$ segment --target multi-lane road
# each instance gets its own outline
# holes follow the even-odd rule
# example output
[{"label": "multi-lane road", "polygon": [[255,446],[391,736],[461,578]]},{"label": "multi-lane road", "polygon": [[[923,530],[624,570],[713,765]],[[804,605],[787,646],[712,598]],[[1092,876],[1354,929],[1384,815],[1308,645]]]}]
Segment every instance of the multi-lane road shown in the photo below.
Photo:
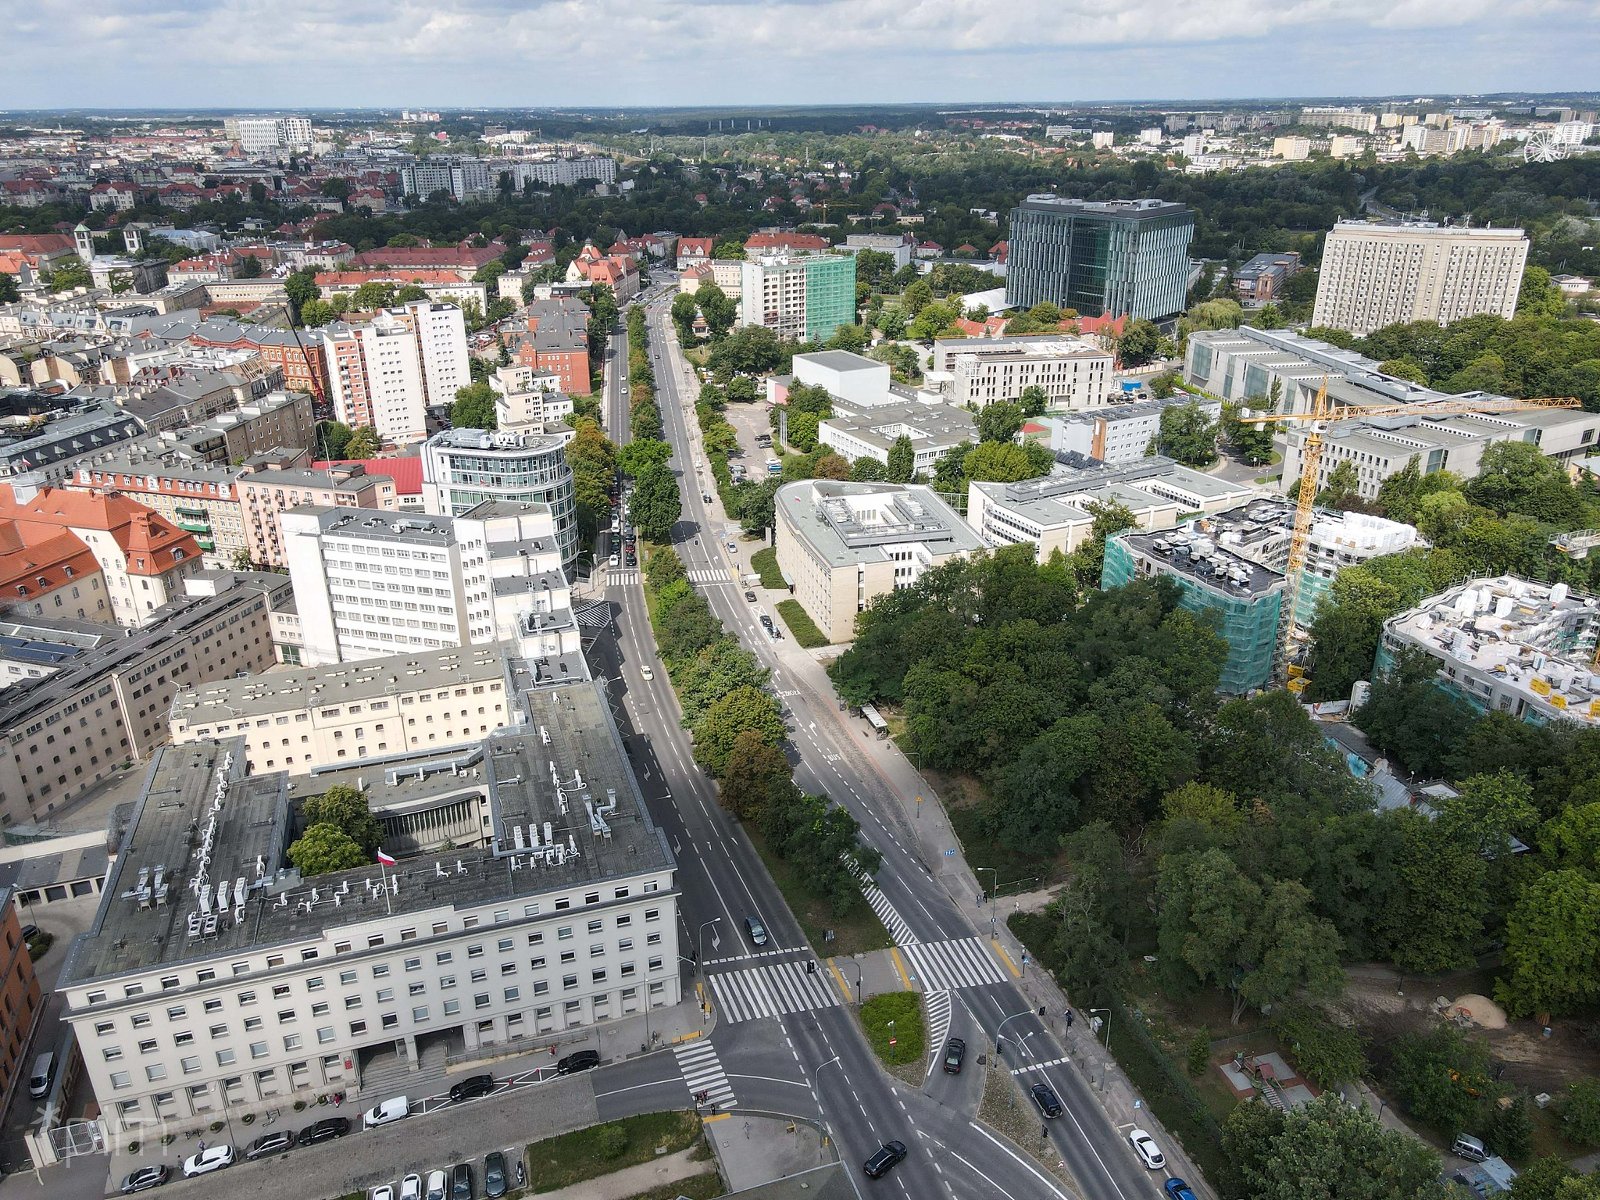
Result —
[{"label": "multi-lane road", "polygon": [[[707,1045],[716,1063],[639,1060],[626,1080],[613,1070],[599,1096],[602,1115],[614,1104],[636,1111],[652,1087],[684,1088],[691,1077],[716,1080],[724,1103],[822,1120],[853,1166],[891,1137],[907,1143],[911,1155],[873,1190],[912,1197],[950,1196],[1065,1197],[1059,1181],[976,1122],[982,1072],[934,1073],[919,1090],[893,1082],[881,1071],[823,966],[812,973],[813,953],[737,823],[717,805],[713,786],[693,763],[672,690],[655,652],[636,571],[615,571],[606,592],[616,611],[615,637],[596,643],[595,669],[606,677],[648,800],[678,854],[686,944],[694,949],[719,1025]],[[998,1068],[1018,1071],[1025,1083],[1048,1082],[1066,1106],[1061,1118],[1047,1122],[1053,1147],[1083,1194],[1093,1200],[1134,1200],[1159,1196],[1165,1175],[1144,1170],[1052,1033],[1011,979],[1014,966],[995,954],[988,939],[923,861],[890,783],[855,745],[824,682],[790,661],[762,628],[738,584],[737,563],[724,541],[728,525],[701,496],[714,488],[691,422],[696,387],[676,345],[663,299],[647,304],[659,405],[685,505],[672,537],[686,569],[725,626],[764,662],[787,709],[801,787],[847,806],[884,859],[871,898],[917,985],[932,997],[933,1038],[966,1037],[972,1060],[1004,1044]],[[626,345],[619,334],[606,393],[607,423],[615,441],[627,440]],[[759,918],[772,938],[759,949],[745,937],[745,918]]]}]

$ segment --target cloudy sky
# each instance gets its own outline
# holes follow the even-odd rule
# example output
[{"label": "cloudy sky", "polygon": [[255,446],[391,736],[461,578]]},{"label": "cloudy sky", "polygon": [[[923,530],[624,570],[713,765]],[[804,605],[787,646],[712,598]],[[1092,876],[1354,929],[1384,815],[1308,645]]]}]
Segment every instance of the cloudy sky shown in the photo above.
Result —
[{"label": "cloudy sky", "polygon": [[1512,90],[1550,91],[1600,87],[1600,3],[1592,0],[707,0],[126,0],[101,6],[74,0],[0,0],[0,107],[589,106],[1249,97],[1354,94],[1451,95]]}]

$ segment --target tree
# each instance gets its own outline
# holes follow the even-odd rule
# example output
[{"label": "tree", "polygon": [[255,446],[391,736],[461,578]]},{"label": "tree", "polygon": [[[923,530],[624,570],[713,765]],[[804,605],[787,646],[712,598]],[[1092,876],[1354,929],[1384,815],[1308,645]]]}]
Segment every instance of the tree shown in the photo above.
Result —
[{"label": "tree", "polygon": [[318,298],[321,293],[315,281],[316,272],[309,267],[292,273],[284,279],[285,293],[290,305],[292,319],[298,323],[301,319],[301,311],[306,302]]},{"label": "tree", "polygon": [[452,427],[462,429],[493,430],[497,428],[496,393],[487,382],[480,381],[457,390],[455,401],[451,407],[450,416]]},{"label": "tree", "polygon": [[1323,1089],[1333,1091],[1343,1084],[1357,1081],[1367,1072],[1367,1063],[1361,1034],[1353,1027],[1335,1024],[1319,1011],[1309,1006],[1290,1004],[1274,1009],[1271,1020],[1272,1031],[1289,1049],[1292,1058],[1302,1074]]},{"label": "tree", "polygon": [[301,324],[308,328],[319,328],[332,322],[339,314],[332,304],[314,296],[301,304],[298,311],[298,316]]},{"label": "tree", "polygon": [[231,570],[238,572],[246,572],[254,569],[254,565],[250,557],[248,549],[240,547],[231,557],[229,564]]},{"label": "tree", "polygon": [[822,479],[845,480],[851,478],[851,466],[848,460],[838,454],[829,452],[818,456],[812,468],[814,478]]},{"label": "tree", "polygon": [[307,878],[364,865],[372,861],[357,843],[335,825],[328,823],[311,825],[300,838],[288,848],[287,856],[303,877]]},{"label": "tree", "polygon": [[1513,853],[1513,842],[1519,835],[1531,838],[1539,816],[1533,802],[1533,787],[1528,781],[1512,771],[1503,769],[1490,774],[1477,774],[1463,780],[1458,785],[1458,795],[1441,799],[1437,804],[1441,828],[1488,859],[1501,859]]},{"label": "tree", "polygon": [[728,296],[717,284],[708,281],[702,283],[693,295],[694,301],[706,323],[709,333],[713,340],[719,340],[725,337],[733,327],[738,315],[738,304]]},{"label": "tree", "polygon": [[1412,359],[1405,357],[1388,360],[1379,364],[1379,370],[1386,374],[1425,386],[1429,383],[1426,371]]},{"label": "tree", "polygon": [[1541,1013],[1564,1014],[1591,1006],[1600,995],[1600,884],[1580,871],[1560,870],[1537,875],[1523,890],[1507,918],[1503,974],[1496,984],[1495,997],[1515,1017]]},{"label": "tree", "polygon": [[1273,435],[1268,425],[1258,425],[1240,418],[1241,409],[1247,407],[1254,411],[1263,407],[1259,404],[1238,405],[1230,402],[1223,405],[1221,427],[1223,436],[1239,455],[1252,465],[1261,465],[1270,461],[1273,453]]},{"label": "tree", "polygon": [[886,477],[890,482],[903,483],[910,482],[915,473],[915,449],[909,436],[902,434],[892,443],[888,455]]},{"label": "tree", "polygon": [[901,298],[901,308],[910,317],[914,318],[926,307],[934,301],[931,287],[925,279],[919,279],[904,289]]},{"label": "tree", "polygon": [[984,441],[972,448],[961,460],[966,482],[978,481],[1013,482],[1040,476],[1048,470],[1048,464],[1042,470],[1024,447],[1011,442]]},{"label": "tree", "polygon": [[730,333],[713,346],[709,361],[712,370],[725,378],[738,374],[764,374],[778,369],[784,359],[783,348],[776,332],[763,326],[745,325]]},{"label": "tree", "polygon": [[682,510],[681,496],[677,479],[667,467],[658,464],[644,469],[636,478],[634,491],[629,503],[629,517],[643,538],[655,542],[669,541],[672,528],[680,518]]},{"label": "tree", "polygon": [[0,271],[0,303],[13,303],[21,298],[16,276]]},{"label": "tree", "polygon": [[1568,1139],[1578,1145],[1587,1147],[1600,1146],[1600,1080],[1592,1076],[1586,1076],[1568,1085],[1559,1107],[1562,1131]]},{"label": "tree", "polygon": [[1353,461],[1347,459],[1338,463],[1329,475],[1326,486],[1316,494],[1315,502],[1318,506],[1342,511],[1360,503],[1359,489],[1360,481]]},{"label": "tree", "polygon": [[1350,1106],[1329,1092],[1276,1118],[1249,1111],[1267,1107],[1256,1102],[1239,1105],[1225,1123],[1224,1147],[1238,1185],[1227,1193],[1242,1200],[1312,1200],[1332,1196],[1378,1200],[1441,1200],[1450,1194],[1438,1180],[1440,1165],[1436,1153],[1404,1131],[1385,1129],[1370,1110]]},{"label": "tree", "polygon": [[343,202],[347,200],[352,190],[350,182],[347,178],[339,177],[332,177],[323,181],[321,187],[322,194],[330,198]]},{"label": "tree", "polygon": [[1372,934],[1380,952],[1403,969],[1431,973],[1463,967],[1473,963],[1475,942],[1482,934],[1486,899],[1483,892],[1488,868],[1481,856],[1440,829],[1437,822],[1406,808],[1382,816],[1384,838],[1390,848],[1389,879],[1374,916]]},{"label": "tree", "polygon": [[667,442],[649,439],[639,439],[619,448],[616,455],[618,464],[626,475],[635,478],[649,468],[665,466],[671,457],[672,449]]},{"label": "tree", "polygon": [[1561,316],[1565,308],[1565,302],[1559,289],[1552,284],[1550,273],[1546,268],[1530,264],[1525,267],[1515,311],[1518,318],[1555,318]]},{"label": "tree", "polygon": [[981,442],[1010,443],[1014,441],[1023,424],[1024,410],[1019,404],[1001,401],[986,405],[978,414],[977,425]]},{"label": "tree", "polygon": [[676,329],[680,342],[686,345],[693,344],[693,326],[698,314],[698,305],[693,294],[681,292],[674,297],[670,311],[670,316]]},{"label": "tree", "polygon": [[1404,1109],[1425,1124],[1445,1134],[1471,1127],[1482,1097],[1491,1090],[1488,1047],[1481,1039],[1470,1039],[1452,1025],[1438,1025],[1419,1033],[1404,1033],[1393,1043],[1388,1078],[1389,1086]]},{"label": "tree", "polygon": [[1208,466],[1217,460],[1216,443],[1220,427],[1207,416],[1197,401],[1186,404],[1167,406],[1161,413],[1157,438],[1157,447],[1160,452],[1190,467]]},{"label": "tree", "polygon": [[371,812],[364,792],[347,785],[332,785],[323,795],[307,798],[302,807],[302,815],[306,825],[332,824],[358,845],[369,855],[376,851],[383,838],[383,826]]},{"label": "tree", "polygon": [[1160,332],[1153,322],[1146,320],[1137,320],[1129,323],[1116,343],[1117,355],[1123,368],[1134,368],[1145,365],[1158,357],[1161,340]]},{"label": "tree", "polygon": [[1038,385],[1028,385],[1020,394],[1018,402],[1025,416],[1032,417],[1042,415],[1049,406],[1049,398],[1044,388]]},{"label": "tree", "polygon": [[329,420],[318,422],[316,427],[317,443],[320,453],[320,457],[326,460],[340,460],[347,457],[347,448],[354,432],[349,427],[338,421]]},{"label": "tree", "polygon": [[92,276],[88,266],[76,257],[56,263],[43,278],[51,292],[58,293],[92,285]]},{"label": "tree", "polygon": [[788,778],[790,774],[789,764],[781,749],[765,738],[759,729],[752,728],[740,732],[734,739],[719,786],[719,795],[724,805],[742,819],[748,820],[758,817],[775,780]]},{"label": "tree", "polygon": [[711,705],[693,729],[694,755],[697,762],[713,775],[720,778],[726,772],[736,739],[743,733],[752,732],[764,743],[780,747],[787,733],[775,699],[760,688],[746,685],[731,690]]},{"label": "tree", "polygon": [[372,426],[362,426],[353,430],[346,446],[346,455],[352,459],[373,458],[382,448],[382,440]]},{"label": "tree", "polygon": [[866,350],[870,344],[870,334],[862,326],[855,324],[843,324],[838,326],[825,345],[827,349],[848,351],[854,353],[860,353]]}]

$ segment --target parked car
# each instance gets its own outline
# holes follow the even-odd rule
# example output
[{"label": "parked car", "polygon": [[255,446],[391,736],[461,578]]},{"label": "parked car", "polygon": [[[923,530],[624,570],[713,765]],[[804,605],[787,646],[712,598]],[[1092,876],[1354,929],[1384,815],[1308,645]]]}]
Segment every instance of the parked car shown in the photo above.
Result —
[{"label": "parked car", "polygon": [[235,1159],[234,1149],[231,1145],[223,1144],[208,1147],[184,1160],[182,1170],[185,1178],[191,1178],[231,1166]]},{"label": "parked car", "polygon": [[446,1194],[448,1186],[448,1179],[446,1171],[437,1169],[429,1172],[426,1181],[425,1200],[446,1200]]},{"label": "parked car", "polygon": [[953,1037],[948,1039],[945,1048],[943,1062],[943,1068],[946,1073],[959,1074],[962,1070],[967,1045],[963,1039]]},{"label": "parked car", "polygon": [[495,1090],[496,1082],[492,1074],[484,1073],[466,1078],[452,1086],[449,1091],[449,1096],[452,1101],[459,1102],[481,1097],[489,1094]]},{"label": "parked car", "polygon": [[486,1200],[497,1200],[505,1195],[507,1188],[506,1160],[503,1152],[495,1151],[488,1154],[485,1159],[485,1172],[484,1177]]},{"label": "parked car", "polygon": [[421,1177],[414,1172],[405,1176],[401,1182],[399,1200],[422,1200],[422,1186]]},{"label": "parked car", "polygon": [[451,1185],[450,1200],[475,1200],[475,1183],[470,1163],[458,1163],[451,1168]]},{"label": "parked car", "polygon": [[27,924],[22,926],[21,935],[24,942],[31,942],[39,936],[40,932],[39,927],[35,924]]},{"label": "parked car", "polygon": [[890,1170],[907,1156],[906,1146],[898,1140],[892,1140],[883,1144],[864,1164],[864,1173],[870,1178],[879,1178],[887,1174]]},{"label": "parked car", "polygon": [[369,1200],[394,1200],[394,1188],[392,1184],[386,1183],[373,1187],[369,1194]]},{"label": "parked car", "polygon": [[762,922],[754,916],[747,916],[744,920],[744,925],[750,940],[756,947],[762,947],[768,944],[769,936]]},{"label": "parked car", "polygon": [[381,1126],[404,1118],[409,1115],[409,1101],[407,1097],[402,1096],[388,1099],[373,1107],[364,1114],[364,1126],[369,1129]]},{"label": "parked car", "polygon": [[309,1146],[346,1136],[351,1130],[351,1121],[344,1117],[329,1117],[316,1122],[302,1131],[299,1137],[299,1145]]},{"label": "parked car", "polygon": [[747,602],[754,603],[758,600],[753,590],[746,590],[744,593],[744,597]]},{"label": "parked car", "polygon": [[1064,1110],[1059,1098],[1052,1088],[1047,1083],[1039,1083],[1031,1086],[1030,1093],[1043,1116],[1050,1118],[1055,1118],[1060,1116]]},{"label": "parked car", "polygon": [[250,1142],[243,1155],[247,1161],[252,1161],[272,1155],[294,1147],[297,1141],[297,1136],[292,1130],[278,1130],[263,1135]]},{"label": "parked car", "polygon": [[132,1194],[162,1185],[166,1182],[169,1176],[169,1169],[164,1163],[141,1168],[126,1176],[119,1187],[123,1195]]},{"label": "parked car", "polygon": [[1164,1189],[1169,1200],[1197,1200],[1195,1194],[1183,1178],[1173,1177],[1167,1179],[1164,1184]]},{"label": "parked car", "polygon": [[593,1068],[599,1065],[599,1053],[595,1050],[581,1050],[568,1055],[559,1060],[556,1066],[557,1075],[566,1075]]},{"label": "parked car", "polygon": [[1143,1164],[1150,1170],[1160,1170],[1165,1168],[1165,1157],[1150,1134],[1141,1128],[1136,1127],[1129,1132],[1128,1139]]},{"label": "parked car", "polygon": [[710,504],[712,501],[712,496],[708,493],[702,493],[703,503]]}]

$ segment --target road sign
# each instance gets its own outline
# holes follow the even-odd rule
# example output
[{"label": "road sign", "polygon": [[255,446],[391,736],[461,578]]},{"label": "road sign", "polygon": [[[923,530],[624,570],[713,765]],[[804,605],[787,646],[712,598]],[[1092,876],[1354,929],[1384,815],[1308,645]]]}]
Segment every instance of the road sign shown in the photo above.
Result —
[{"label": "road sign", "polygon": [[944,856],[948,857],[952,857],[957,854],[957,850],[954,848],[948,848],[944,850]]}]

